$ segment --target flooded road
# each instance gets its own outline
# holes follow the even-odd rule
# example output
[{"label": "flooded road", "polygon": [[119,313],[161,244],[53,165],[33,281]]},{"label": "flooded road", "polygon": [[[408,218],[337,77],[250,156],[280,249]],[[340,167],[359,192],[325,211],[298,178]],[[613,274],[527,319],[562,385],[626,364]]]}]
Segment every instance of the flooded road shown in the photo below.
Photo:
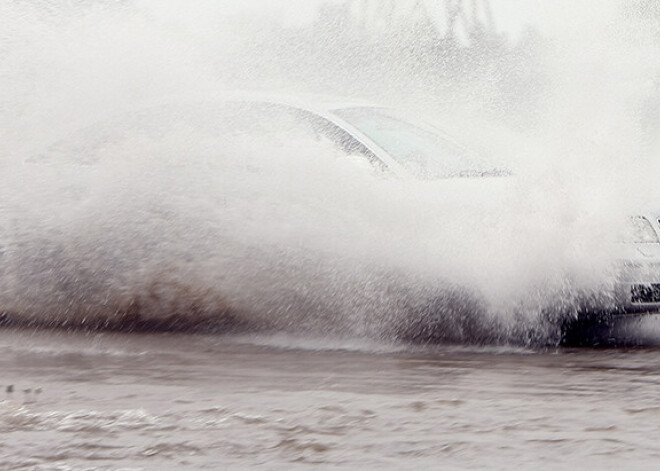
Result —
[{"label": "flooded road", "polygon": [[[495,470],[656,469],[660,460],[660,316],[637,316],[638,311],[660,311],[660,9],[654,1],[374,1],[352,0],[165,2],[158,0],[0,1],[0,471],[113,471],[261,469]],[[626,313],[617,328],[588,325],[569,340],[594,346],[627,344],[627,348],[556,348],[581,314]],[[162,335],[108,332],[160,331]],[[181,335],[182,330],[223,335]]]},{"label": "flooded road", "polygon": [[656,348],[614,349],[551,349],[537,351],[504,347],[441,347],[418,348],[353,341],[326,341],[285,337],[250,337],[165,335],[93,334],[4,330],[0,335],[0,433],[0,461],[6,470],[77,470],[284,469],[298,469],[319,465],[323,469],[510,469],[517,466],[527,469],[651,469],[660,457],[660,351]]}]

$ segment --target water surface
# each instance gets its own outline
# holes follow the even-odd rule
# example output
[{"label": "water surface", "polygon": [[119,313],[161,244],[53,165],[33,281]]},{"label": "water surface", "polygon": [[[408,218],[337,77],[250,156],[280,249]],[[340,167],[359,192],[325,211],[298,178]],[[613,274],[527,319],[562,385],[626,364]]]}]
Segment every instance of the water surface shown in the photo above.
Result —
[{"label": "water surface", "polygon": [[[3,331],[0,335],[1,400],[0,405],[0,456],[4,470],[79,470],[282,469],[311,467],[357,469],[511,469],[512,465],[528,469],[652,469],[660,455],[660,400],[657,393],[660,382],[660,356],[657,348],[613,349],[550,349],[537,351],[508,347],[439,347],[419,348],[354,341],[334,341],[285,337],[105,334],[72,334],[57,332]],[[11,383],[13,394],[4,390]]]}]

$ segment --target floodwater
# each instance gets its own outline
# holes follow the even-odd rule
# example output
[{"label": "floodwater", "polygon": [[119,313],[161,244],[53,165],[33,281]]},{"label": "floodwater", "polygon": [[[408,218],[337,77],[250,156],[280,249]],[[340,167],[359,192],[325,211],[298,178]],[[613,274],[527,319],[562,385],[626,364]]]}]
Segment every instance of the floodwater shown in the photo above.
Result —
[{"label": "floodwater", "polygon": [[[351,469],[654,469],[660,459],[660,327],[633,321],[619,332],[633,348],[557,349],[562,321],[582,307],[612,309],[620,237],[629,218],[658,217],[660,158],[660,11],[652,1],[461,2],[267,1],[162,2],[158,0],[0,2],[0,325],[0,470],[100,471],[334,468]],[[250,101],[288,96],[323,111],[325,100],[390,107],[431,122],[511,176],[420,181],[375,174],[370,165],[317,135],[297,134],[287,120],[228,119],[222,112],[234,91]],[[53,327],[182,329],[208,326],[240,329],[241,335],[146,334],[47,330]],[[644,263],[657,263],[650,250],[628,247]],[[426,347],[394,343],[403,339],[445,343]],[[9,330],[26,324],[43,330]]]},{"label": "floodwater", "polygon": [[300,469],[315,466],[325,469],[512,469],[653,469],[660,456],[660,353],[656,347],[617,349],[528,349],[511,347],[411,346],[282,336],[229,336],[40,332],[7,330],[0,332],[0,434],[0,459],[2,470],[95,470]]}]

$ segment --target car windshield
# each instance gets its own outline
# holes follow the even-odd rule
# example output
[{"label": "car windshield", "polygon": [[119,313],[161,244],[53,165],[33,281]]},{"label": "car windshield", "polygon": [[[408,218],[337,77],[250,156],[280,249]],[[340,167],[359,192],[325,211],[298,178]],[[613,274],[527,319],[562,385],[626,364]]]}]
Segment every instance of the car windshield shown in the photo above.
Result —
[{"label": "car windshield", "polygon": [[398,117],[390,110],[372,107],[356,107],[336,110],[336,114],[355,127],[382,148],[393,158],[416,177],[429,179],[436,178],[479,176],[501,175],[509,172],[496,169],[483,161],[429,126],[416,125]]}]

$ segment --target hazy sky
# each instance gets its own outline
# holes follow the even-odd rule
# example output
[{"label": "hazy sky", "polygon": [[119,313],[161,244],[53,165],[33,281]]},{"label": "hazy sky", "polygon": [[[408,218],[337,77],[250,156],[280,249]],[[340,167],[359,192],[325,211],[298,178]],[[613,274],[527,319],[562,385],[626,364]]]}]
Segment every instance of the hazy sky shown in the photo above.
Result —
[{"label": "hazy sky", "polygon": [[582,1],[565,0],[489,0],[498,30],[515,34],[528,25],[532,25],[544,32],[552,35],[572,29],[576,26],[589,23],[607,21],[616,11],[621,2],[614,0]]}]

